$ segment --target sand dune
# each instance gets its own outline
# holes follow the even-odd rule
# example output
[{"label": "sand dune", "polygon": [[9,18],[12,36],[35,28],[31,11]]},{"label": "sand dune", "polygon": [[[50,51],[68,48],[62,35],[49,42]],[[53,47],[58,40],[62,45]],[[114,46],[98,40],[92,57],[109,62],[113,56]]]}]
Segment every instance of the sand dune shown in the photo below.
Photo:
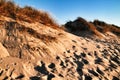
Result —
[{"label": "sand dune", "polygon": [[111,32],[103,33],[99,33],[105,36],[103,37],[98,37],[94,35],[90,36],[92,37],[77,36],[73,34],[63,31],[65,30],[59,29],[55,29],[49,26],[44,25],[39,23],[32,23],[16,21],[12,19],[10,19],[6,17],[1,17],[0,20],[0,36],[1,34],[0,41],[0,53],[0,79],[8,80],[13,79],[18,80],[16,79],[27,80],[100,80],[98,79],[107,80],[119,80],[120,78],[120,74],[119,76],[120,70],[120,41],[116,34],[115,34]]}]

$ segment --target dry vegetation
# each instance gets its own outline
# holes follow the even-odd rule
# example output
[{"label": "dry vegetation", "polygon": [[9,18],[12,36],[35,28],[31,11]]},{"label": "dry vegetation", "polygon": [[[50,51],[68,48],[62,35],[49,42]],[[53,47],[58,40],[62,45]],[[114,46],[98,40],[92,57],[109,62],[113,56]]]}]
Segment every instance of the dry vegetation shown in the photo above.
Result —
[{"label": "dry vegetation", "polygon": [[[96,35],[100,35],[100,34],[98,34],[97,30],[96,30],[96,27],[94,26],[94,24],[88,22],[86,20],[80,17],[78,17],[76,20],[73,21],[70,21],[65,24],[65,27],[68,32],[72,32],[74,34],[75,33],[76,34],[76,31],[77,33],[81,33],[82,34],[86,33],[87,34],[87,33],[90,33],[90,34],[96,34]],[[87,33],[86,32],[87,32]],[[79,34],[78,35],[79,35]]]},{"label": "dry vegetation", "polygon": [[50,16],[47,12],[40,11],[28,6],[26,6],[22,8],[17,5],[12,1],[8,0],[0,0],[0,15],[1,15],[5,16],[10,17],[16,20],[25,21],[30,23],[39,22],[46,25],[55,26],[53,27],[59,26],[57,24]]},{"label": "dry vegetation", "polygon": [[70,21],[65,24],[65,26],[68,30],[68,31],[72,32],[81,31],[85,31],[89,30],[89,26],[87,22],[87,21],[82,18],[78,17],[80,18],[78,18],[74,21]]},{"label": "dry vegetation", "polygon": [[[7,32],[7,34],[8,36],[12,36],[15,37],[14,32],[15,34],[19,34],[17,32],[21,32],[23,34],[24,33],[25,35],[30,35],[35,38],[41,39],[43,42],[47,43],[52,41],[55,41],[56,40],[56,37],[54,37],[49,35],[46,35],[46,34],[42,34],[31,28],[30,28],[23,25],[18,24],[17,22],[5,22],[4,26]],[[17,38],[18,36],[16,36]],[[12,27],[11,27],[12,26]],[[16,32],[16,33],[15,33]]]},{"label": "dry vegetation", "polygon": [[120,35],[120,27],[117,26],[112,24],[113,25],[109,24],[108,24],[102,21],[96,20],[95,19],[93,23],[96,27],[98,31],[99,30],[101,32],[105,33],[109,31],[115,33],[116,35]]},{"label": "dry vegetation", "polygon": [[96,20],[93,22],[88,22],[84,19],[80,17],[79,16],[76,20],[67,22],[65,25],[66,30],[65,28],[65,30],[69,32],[72,32],[74,34],[75,32],[75,35],[77,31],[78,32],[80,33],[80,31],[82,35],[83,33],[83,31],[98,35],[98,36],[102,36],[98,33],[100,32],[104,33],[108,32],[112,32],[117,35],[119,36],[120,34],[120,27],[119,27],[115,25],[111,25],[106,23],[102,21]]}]

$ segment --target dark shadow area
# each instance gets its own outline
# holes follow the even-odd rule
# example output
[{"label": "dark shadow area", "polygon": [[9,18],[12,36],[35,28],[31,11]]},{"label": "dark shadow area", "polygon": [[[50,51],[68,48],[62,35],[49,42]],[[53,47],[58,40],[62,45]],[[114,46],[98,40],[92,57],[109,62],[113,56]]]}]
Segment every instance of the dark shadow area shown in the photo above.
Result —
[{"label": "dark shadow area", "polygon": [[108,65],[111,67],[117,69],[117,64],[116,66],[113,62],[109,61],[110,64]]},{"label": "dark shadow area", "polygon": [[85,80],[92,80],[92,76],[91,78],[89,75],[85,75]]},{"label": "dark shadow area", "polygon": [[82,57],[86,57],[86,55],[84,52],[82,53],[81,54]]},{"label": "dark shadow area", "polygon": [[61,74],[60,74],[57,76],[63,77],[65,77]]},{"label": "dark shadow area", "polygon": [[41,64],[41,66],[36,66],[34,69],[39,72],[43,74],[48,75],[49,73],[46,68],[45,65],[45,63],[41,61],[42,66]]},{"label": "dark shadow area", "polygon": [[97,59],[95,59],[95,64],[101,64],[99,63],[103,62],[101,58],[97,57]]},{"label": "dark shadow area", "polygon": [[56,64],[52,63],[49,65],[47,66],[52,69],[55,68],[55,65]]},{"label": "dark shadow area", "polygon": [[84,64],[89,64],[89,63],[86,59],[82,58],[82,62],[84,62]]},{"label": "dark shadow area", "polygon": [[63,61],[61,60],[60,67],[61,65],[63,69],[64,68],[67,66],[65,66]]},{"label": "dark shadow area", "polygon": [[93,70],[88,70],[88,72],[92,74],[97,77],[98,77],[98,74]]},{"label": "dark shadow area", "polygon": [[120,60],[118,56],[113,57],[111,56],[110,55],[110,59],[119,65],[120,65]]},{"label": "dark shadow area", "polygon": [[111,80],[120,80],[120,79],[114,76],[113,75],[113,79]]},{"label": "dark shadow area", "polygon": [[81,58],[81,56],[76,54],[75,52],[74,55],[74,56],[77,60]]},{"label": "dark shadow area", "polygon": [[101,75],[105,75],[104,74],[99,68],[98,66],[96,71]]},{"label": "dark shadow area", "polygon": [[76,70],[80,76],[80,78],[83,74],[83,71],[82,71],[84,64],[83,63],[79,61],[75,61],[75,62],[77,65],[77,69]]},{"label": "dark shadow area", "polygon": [[55,75],[51,73],[50,73],[48,76],[47,80],[53,80],[51,79],[55,77]]},{"label": "dark shadow area", "polygon": [[2,70],[1,69],[0,76],[2,75],[4,71]]},{"label": "dark shadow area", "polygon": [[31,79],[29,80],[41,80],[40,77],[34,76],[29,78]]},{"label": "dark shadow area", "polygon": [[23,76],[25,75],[21,74],[19,76],[14,79],[21,79],[25,77]]},{"label": "dark shadow area", "polygon": [[3,80],[8,80],[9,77],[7,76],[5,76]]},{"label": "dark shadow area", "polygon": [[[51,73],[50,74],[46,67],[44,62],[41,61],[41,66],[36,66],[34,69],[42,74],[47,75],[47,80],[53,80],[51,79],[55,77],[55,75]],[[34,76],[29,78],[32,80],[41,80],[40,77]],[[55,68],[55,64],[53,63],[52,63],[47,67],[51,68]]]}]

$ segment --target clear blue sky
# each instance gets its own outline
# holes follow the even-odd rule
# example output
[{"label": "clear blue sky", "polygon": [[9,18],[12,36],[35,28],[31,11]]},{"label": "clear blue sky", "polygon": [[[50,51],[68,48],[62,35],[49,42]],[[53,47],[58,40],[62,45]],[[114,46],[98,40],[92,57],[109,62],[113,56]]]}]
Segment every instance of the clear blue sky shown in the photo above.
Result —
[{"label": "clear blue sky", "polygon": [[28,5],[40,10],[43,10],[49,12],[55,19],[59,24],[63,24],[68,21],[71,20],[73,20],[77,18],[78,17],[82,17],[89,21],[93,21],[94,19],[98,19],[104,21],[108,23],[115,24],[119,26],[120,26],[120,0],[14,0],[15,2],[16,3],[20,5],[21,6],[23,6]]}]

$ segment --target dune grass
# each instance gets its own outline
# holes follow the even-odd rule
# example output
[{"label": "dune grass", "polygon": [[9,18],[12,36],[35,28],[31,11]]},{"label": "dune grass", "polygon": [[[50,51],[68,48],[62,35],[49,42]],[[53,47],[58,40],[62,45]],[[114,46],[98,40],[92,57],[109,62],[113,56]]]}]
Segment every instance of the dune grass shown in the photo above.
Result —
[{"label": "dune grass", "polygon": [[26,6],[22,8],[17,5],[12,1],[8,0],[0,0],[0,15],[7,16],[5,17],[10,17],[16,20],[25,21],[31,23],[38,22],[46,25],[55,26],[53,27],[57,26],[58,26],[58,25],[47,12],[41,11],[29,6]]}]

